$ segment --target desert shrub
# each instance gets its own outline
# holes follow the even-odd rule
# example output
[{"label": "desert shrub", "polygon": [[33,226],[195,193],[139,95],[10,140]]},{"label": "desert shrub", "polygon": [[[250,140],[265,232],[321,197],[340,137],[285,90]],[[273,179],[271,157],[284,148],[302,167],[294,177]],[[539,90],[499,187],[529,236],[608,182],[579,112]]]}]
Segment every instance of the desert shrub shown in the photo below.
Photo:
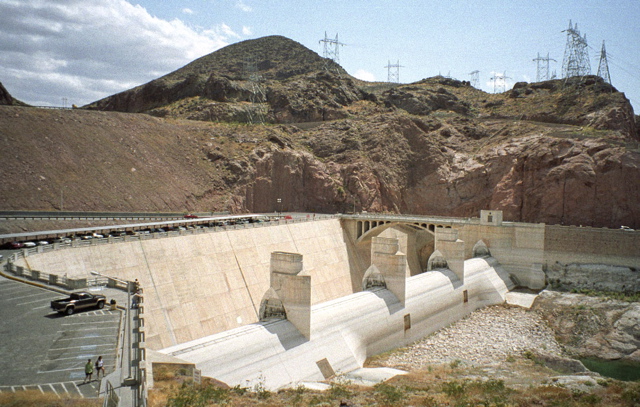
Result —
[{"label": "desert shrub", "polygon": [[186,383],[183,383],[179,389],[169,396],[168,400],[167,407],[203,407],[208,406],[211,402],[219,404],[227,404],[230,398],[229,390],[215,386],[207,385],[194,385]]},{"label": "desert shrub", "polygon": [[454,381],[444,382],[442,385],[442,391],[450,397],[454,398],[458,398],[464,395],[466,387],[466,383]]},{"label": "desert shrub", "polygon": [[387,405],[396,405],[405,398],[405,391],[401,388],[393,386],[383,382],[376,385],[374,388],[377,398],[382,404]]}]

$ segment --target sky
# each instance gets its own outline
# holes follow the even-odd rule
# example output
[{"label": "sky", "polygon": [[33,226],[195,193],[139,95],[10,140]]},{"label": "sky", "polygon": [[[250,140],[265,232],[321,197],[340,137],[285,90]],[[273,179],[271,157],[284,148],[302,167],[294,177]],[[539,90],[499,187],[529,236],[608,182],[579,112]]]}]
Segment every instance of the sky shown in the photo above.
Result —
[{"label": "sky", "polygon": [[471,72],[478,71],[478,88],[494,93],[494,76],[504,74],[506,91],[520,81],[535,82],[537,76],[536,57],[550,55],[550,70],[560,76],[570,20],[588,38],[591,73],[597,73],[603,39],[605,41],[612,84],[632,101],[636,114],[640,114],[640,0],[438,0],[314,0],[0,0],[0,81],[12,96],[27,103],[40,106],[80,106],[147,82],[173,71],[200,57],[230,44],[271,35],[284,35],[323,56],[323,38],[339,39],[339,63],[353,76],[370,81],[388,81],[388,65],[399,65],[399,82],[408,83],[438,75],[471,81]]}]

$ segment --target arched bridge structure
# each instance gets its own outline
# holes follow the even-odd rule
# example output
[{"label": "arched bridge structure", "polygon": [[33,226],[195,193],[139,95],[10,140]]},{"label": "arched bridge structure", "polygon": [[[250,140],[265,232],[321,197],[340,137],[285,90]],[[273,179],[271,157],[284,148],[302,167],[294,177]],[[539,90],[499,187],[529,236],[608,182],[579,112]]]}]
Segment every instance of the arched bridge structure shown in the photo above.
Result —
[{"label": "arched bridge structure", "polygon": [[420,230],[426,231],[434,235],[437,228],[453,228],[469,223],[468,219],[461,218],[407,215],[365,214],[355,214],[353,215],[342,215],[342,219],[355,224],[352,229],[355,233],[354,240],[359,243],[369,240],[373,237],[377,236],[385,230],[392,227],[407,228],[419,231]]}]

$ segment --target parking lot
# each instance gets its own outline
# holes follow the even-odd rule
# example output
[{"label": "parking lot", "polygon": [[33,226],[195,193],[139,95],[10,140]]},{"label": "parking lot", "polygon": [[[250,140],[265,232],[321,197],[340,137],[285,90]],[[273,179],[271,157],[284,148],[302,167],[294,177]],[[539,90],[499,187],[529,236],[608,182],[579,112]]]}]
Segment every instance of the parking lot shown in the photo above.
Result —
[{"label": "parking lot", "polygon": [[98,356],[103,356],[107,375],[114,370],[116,361],[116,350],[120,328],[121,312],[117,311],[90,309],[66,317],[52,311],[49,306],[50,300],[62,298],[66,295],[0,277],[0,367],[0,392],[17,391],[23,389],[36,389],[58,393],[78,394],[87,397],[97,397],[100,383],[93,374],[93,383],[81,384],[85,377],[84,366],[88,359],[96,360]]}]

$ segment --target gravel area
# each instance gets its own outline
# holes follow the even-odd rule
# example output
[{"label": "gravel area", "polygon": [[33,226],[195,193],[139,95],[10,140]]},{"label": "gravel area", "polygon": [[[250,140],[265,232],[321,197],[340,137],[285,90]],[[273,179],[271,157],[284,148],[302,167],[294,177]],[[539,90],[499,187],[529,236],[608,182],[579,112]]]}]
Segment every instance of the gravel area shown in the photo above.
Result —
[{"label": "gravel area", "polygon": [[424,369],[429,365],[440,364],[448,364],[457,360],[470,366],[500,365],[510,356],[519,356],[527,350],[535,350],[560,356],[563,352],[554,337],[553,332],[537,312],[526,310],[522,308],[499,305],[484,308],[476,311],[465,318],[407,347],[405,351],[394,353],[385,361],[385,365],[407,370]]}]

